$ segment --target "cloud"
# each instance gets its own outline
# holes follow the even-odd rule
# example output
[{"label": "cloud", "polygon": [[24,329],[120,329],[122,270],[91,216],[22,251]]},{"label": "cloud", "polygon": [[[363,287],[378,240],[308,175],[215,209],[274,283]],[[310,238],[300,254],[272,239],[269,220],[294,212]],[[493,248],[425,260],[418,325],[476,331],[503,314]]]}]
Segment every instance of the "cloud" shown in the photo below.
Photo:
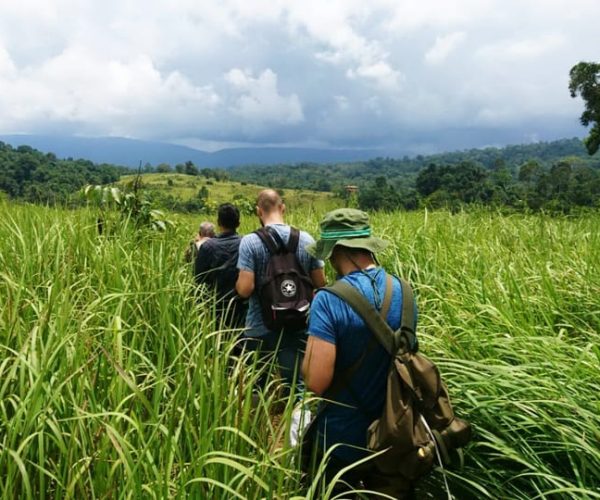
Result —
[{"label": "cloud", "polygon": [[304,120],[301,103],[296,93],[286,96],[280,95],[278,89],[278,77],[271,69],[264,70],[258,77],[254,78],[251,72],[235,68],[226,73],[225,79],[231,86],[236,94],[230,107],[231,112],[242,119],[252,123],[251,125],[272,123],[285,125],[298,123]]},{"label": "cloud", "polygon": [[477,56],[482,59],[498,61],[499,60],[512,60],[533,59],[549,53],[564,46],[566,42],[565,37],[561,34],[543,34],[537,37],[521,39],[508,39],[486,45],[481,48],[477,51]]},{"label": "cloud", "polygon": [[358,78],[360,77],[374,81],[379,87],[385,90],[395,91],[400,89],[401,83],[404,77],[401,73],[391,68],[389,64],[380,61],[372,64],[361,65],[354,69],[349,69],[347,72],[347,76],[352,79]]},{"label": "cloud", "polygon": [[319,60],[346,68],[345,74],[351,79],[362,79],[379,87],[381,90],[395,92],[399,90],[403,77],[401,72],[393,67],[389,60],[389,54],[378,40],[370,38],[361,34],[354,28],[354,24],[364,15],[364,8],[357,2],[348,0],[347,2],[333,1],[324,3],[317,0],[309,0],[303,3],[295,2],[289,10],[289,19],[293,28],[305,30],[311,38],[323,46],[322,50],[316,52],[315,57]]},{"label": "cloud", "polygon": [[342,95],[336,95],[335,97],[334,95],[334,100],[338,109],[341,111],[344,111],[349,109],[349,102],[347,97]]},{"label": "cloud", "polygon": [[0,44],[0,78],[6,78],[12,76],[16,72],[16,68],[8,51]]},{"label": "cloud", "polygon": [[437,37],[433,46],[429,49],[425,55],[425,62],[432,65],[436,65],[442,63],[460,44],[464,42],[466,35],[464,32],[460,31]]},{"label": "cloud", "polygon": [[477,24],[479,20],[488,17],[489,13],[493,12],[499,2],[491,0],[450,0],[436,1],[422,0],[418,1],[410,0],[390,0],[388,18],[385,24],[387,30],[396,33],[409,33],[429,28],[444,29],[454,26],[461,26]]},{"label": "cloud", "polygon": [[177,71],[162,73],[156,68],[150,58],[142,55],[130,60],[115,60],[105,58],[82,47],[71,47],[37,67],[27,67],[8,74],[0,73],[0,106],[3,110],[0,124],[19,132],[41,122],[47,122],[51,128],[53,122],[77,124],[83,133],[135,136],[141,132],[148,133],[159,126],[181,126],[181,121],[191,120],[190,114],[206,115],[215,111],[220,103],[220,98],[210,86],[196,86]]},{"label": "cloud", "polygon": [[131,137],[212,144],[328,144],[339,146],[401,144],[410,133],[435,138],[453,127],[500,127],[518,130],[528,124],[528,133],[544,138],[544,130],[577,121],[582,104],[568,96],[568,69],[580,60],[598,60],[600,3],[596,0],[381,0],[203,0],[177,0],[167,3],[154,0],[1,0],[0,13],[0,133],[48,131],[90,135],[123,135]]}]

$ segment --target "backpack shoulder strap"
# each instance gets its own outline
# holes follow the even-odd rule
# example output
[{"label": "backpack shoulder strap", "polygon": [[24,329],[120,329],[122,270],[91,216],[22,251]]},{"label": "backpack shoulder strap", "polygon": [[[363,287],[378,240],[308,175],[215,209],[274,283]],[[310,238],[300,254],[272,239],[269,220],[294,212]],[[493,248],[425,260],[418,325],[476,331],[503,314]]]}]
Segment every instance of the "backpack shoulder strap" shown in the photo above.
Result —
[{"label": "backpack shoulder strap", "polygon": [[267,227],[265,229],[266,231],[276,243],[277,252],[281,254],[288,252],[287,247],[277,230],[273,228]]},{"label": "backpack shoulder strap", "polygon": [[408,341],[408,347],[416,345],[416,338],[414,326],[415,322],[415,318],[414,297],[412,288],[408,282],[400,278],[400,282],[402,290],[402,295],[403,299],[402,306],[402,313],[400,330],[401,336]]},{"label": "backpack shoulder strap", "polygon": [[380,313],[380,316],[386,321],[389,311],[391,305],[391,301],[393,293],[393,280],[392,275],[386,274],[386,288],[384,297]]},{"label": "backpack shoulder strap", "polygon": [[264,227],[263,227],[253,232],[260,238],[260,239],[267,248],[271,255],[277,254],[278,250],[274,242],[270,232]]},{"label": "backpack shoulder strap", "polygon": [[398,331],[394,332],[378,312],[356,288],[342,281],[338,281],[331,286],[324,289],[336,295],[349,304],[355,311],[365,322],[373,334],[390,355],[394,356],[398,350],[409,351],[412,344],[412,338],[414,335],[414,302],[411,286],[403,280],[401,281],[403,296],[401,328]]},{"label": "backpack shoulder strap", "polygon": [[[330,399],[334,397],[345,388],[350,387],[350,383],[356,371],[360,368],[366,357],[370,354],[377,344],[378,340],[375,336],[372,336],[366,346],[361,355],[357,360],[340,374],[334,377],[331,385],[324,395]],[[387,275],[388,279],[386,285],[386,287],[381,315],[383,317],[387,316],[392,295],[392,283],[391,276]],[[339,295],[329,287],[320,288],[333,293],[344,300],[344,298]],[[357,398],[353,395],[356,400]]]},{"label": "backpack shoulder strap", "polygon": [[299,243],[300,234],[299,230],[293,227],[290,227],[290,234],[289,239],[287,245],[287,251],[290,253],[295,254],[296,251]]}]

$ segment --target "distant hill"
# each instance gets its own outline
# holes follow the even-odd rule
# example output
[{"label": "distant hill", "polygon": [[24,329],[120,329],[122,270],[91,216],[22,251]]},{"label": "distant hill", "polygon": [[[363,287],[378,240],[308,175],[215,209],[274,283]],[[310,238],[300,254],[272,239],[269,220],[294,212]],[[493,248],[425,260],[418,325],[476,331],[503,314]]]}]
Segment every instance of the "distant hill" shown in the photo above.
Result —
[{"label": "distant hill", "polygon": [[[379,157],[362,161],[333,161],[325,165],[314,162],[277,162],[279,151],[263,149],[262,161],[275,162],[267,166],[255,164],[228,168],[206,168],[207,163],[196,166],[183,159],[175,174],[170,167],[161,170],[167,175],[151,174],[144,176],[144,181],[155,202],[167,208],[189,212],[212,206],[220,200],[233,199],[252,212],[254,203],[250,198],[258,188],[257,184],[286,190],[286,201],[298,197],[299,206],[310,200],[311,205],[331,200],[332,192],[343,198],[348,196],[348,184],[358,187],[358,203],[362,208],[392,210],[398,208],[413,209],[421,206],[440,207],[474,203],[509,206],[515,208],[544,209],[567,212],[573,207],[600,207],[600,157],[589,156],[578,138],[546,143],[479,149],[425,156],[395,158]],[[12,198],[45,203],[72,201],[70,196],[86,184],[105,184],[117,181],[121,175],[132,173],[129,168],[105,163],[95,163],[88,159],[61,159],[52,151],[43,152],[26,145],[13,146],[8,142],[0,141],[0,190]],[[240,160],[245,150],[228,150],[229,157]],[[112,139],[103,144],[122,145],[122,139]],[[312,150],[292,150],[301,155]],[[227,181],[218,188],[213,187],[216,182]],[[330,192],[309,195],[308,191]]]},{"label": "distant hill", "polygon": [[493,169],[505,166],[515,175],[521,165],[529,160],[534,160],[547,168],[565,159],[572,165],[586,165],[595,169],[600,169],[600,154],[590,158],[580,138],[574,138],[548,142],[540,142],[532,144],[508,146],[501,148],[491,147],[424,156],[396,158],[390,157],[380,157],[363,161],[341,163],[334,165],[320,165],[309,162],[295,165],[280,164],[267,167],[257,166],[233,167],[228,171],[232,179],[248,182],[260,178],[262,183],[283,188],[308,189],[328,191],[341,189],[344,185],[369,183],[379,177],[383,177],[389,182],[395,184],[413,185],[417,172],[431,164],[444,165],[454,165],[466,162],[475,163],[487,169]]},{"label": "distant hill", "polygon": [[357,150],[343,149],[335,150],[300,148],[239,148],[225,149],[211,153],[187,147],[165,143],[106,137],[100,138],[91,138],[37,135],[0,135],[0,140],[16,148],[20,145],[27,145],[46,153],[51,152],[60,158],[82,158],[98,163],[106,163],[134,168],[141,162],[144,166],[147,162],[154,166],[164,162],[173,165],[190,161],[200,167],[228,167],[235,166],[309,162],[317,164],[360,161],[383,155],[381,151],[362,149]]}]

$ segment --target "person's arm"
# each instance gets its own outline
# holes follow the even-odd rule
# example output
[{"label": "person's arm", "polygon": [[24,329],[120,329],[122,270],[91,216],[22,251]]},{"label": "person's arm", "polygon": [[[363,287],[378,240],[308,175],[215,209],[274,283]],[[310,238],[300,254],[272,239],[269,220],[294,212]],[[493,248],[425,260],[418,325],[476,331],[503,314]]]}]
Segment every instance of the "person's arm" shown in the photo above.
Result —
[{"label": "person's arm", "polygon": [[251,241],[252,235],[248,235],[243,237],[240,243],[238,254],[237,268],[239,269],[239,273],[235,288],[238,295],[244,299],[251,296],[255,287],[255,268],[253,248]]},{"label": "person's arm", "polygon": [[308,389],[318,395],[322,395],[330,385],[333,378],[336,356],[336,346],[330,342],[314,336],[309,336],[303,362],[302,371],[305,384]]},{"label": "person's arm", "polygon": [[331,384],[335,370],[337,335],[336,330],[337,320],[336,315],[338,298],[326,292],[321,292],[316,294],[311,307],[308,328],[308,339],[302,367],[302,371],[306,387],[321,396]]},{"label": "person's arm", "polygon": [[[309,272],[312,283],[314,288],[318,289],[326,286],[326,279],[324,269],[325,264],[324,261],[315,258],[311,256],[308,265]],[[306,238],[306,244],[310,244],[314,243],[314,239],[309,235],[307,233]]]},{"label": "person's arm", "polygon": [[243,298],[247,298],[251,296],[254,290],[255,284],[255,277],[254,272],[243,269],[240,269],[239,273],[235,288],[239,296]]}]

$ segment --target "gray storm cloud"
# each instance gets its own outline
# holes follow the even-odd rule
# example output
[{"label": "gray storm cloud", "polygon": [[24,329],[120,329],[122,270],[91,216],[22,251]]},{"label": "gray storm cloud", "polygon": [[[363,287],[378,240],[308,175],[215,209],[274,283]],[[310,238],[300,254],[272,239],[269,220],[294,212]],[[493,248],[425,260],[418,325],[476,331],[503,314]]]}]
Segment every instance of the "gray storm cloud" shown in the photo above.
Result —
[{"label": "gray storm cloud", "polygon": [[[570,98],[567,89],[568,69],[578,61],[598,59],[600,3],[590,0],[506,1],[492,0],[406,1],[378,0],[367,3],[353,0],[324,2],[244,1],[170,2],[66,0],[3,0],[0,7],[0,134],[48,131],[85,135],[108,135],[176,141],[248,144],[317,144],[325,146],[407,147],[420,141],[431,145],[448,133],[455,137],[477,130],[482,142],[535,138],[579,132],[576,124],[582,103]],[[490,138],[479,132],[489,130]]]}]

